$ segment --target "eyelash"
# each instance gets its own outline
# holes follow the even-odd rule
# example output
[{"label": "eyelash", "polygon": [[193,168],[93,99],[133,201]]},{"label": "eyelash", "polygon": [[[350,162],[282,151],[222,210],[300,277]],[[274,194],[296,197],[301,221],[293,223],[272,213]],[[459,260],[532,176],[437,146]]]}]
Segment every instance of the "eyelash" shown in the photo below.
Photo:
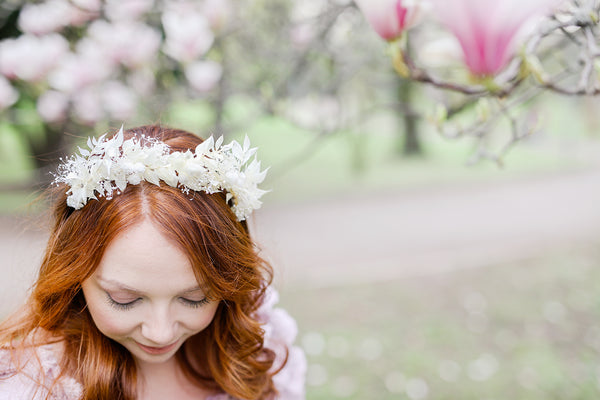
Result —
[{"label": "eyelash", "polygon": [[203,299],[198,301],[195,301],[184,298],[180,298],[181,301],[186,305],[193,308],[198,308],[204,305],[209,303],[209,300],[206,298]]},{"label": "eyelash", "polygon": [[127,303],[120,303],[116,301],[107,293],[107,299],[109,304],[113,307],[119,310],[128,310],[140,299],[137,299]]},{"label": "eyelash", "polygon": [[[119,310],[128,310],[132,308],[135,303],[139,300],[139,298],[130,302],[126,303],[120,303],[116,301],[107,293],[107,298],[110,305],[115,308]],[[197,301],[191,300],[181,297],[180,301],[185,305],[192,308],[198,308],[210,302],[207,298]]]}]

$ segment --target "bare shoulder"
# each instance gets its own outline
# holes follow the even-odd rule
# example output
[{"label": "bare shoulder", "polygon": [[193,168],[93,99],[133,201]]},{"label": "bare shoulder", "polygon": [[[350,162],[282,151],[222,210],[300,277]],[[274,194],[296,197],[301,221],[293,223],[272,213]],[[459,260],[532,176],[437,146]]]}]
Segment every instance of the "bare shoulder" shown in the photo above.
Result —
[{"label": "bare shoulder", "polygon": [[76,400],[80,398],[82,393],[82,387],[72,378],[61,375],[59,361],[62,355],[63,345],[60,341],[51,341],[41,344],[20,346],[17,348],[6,346],[0,349],[0,400],[32,400],[45,399],[49,393],[53,394],[50,398],[58,400]]}]

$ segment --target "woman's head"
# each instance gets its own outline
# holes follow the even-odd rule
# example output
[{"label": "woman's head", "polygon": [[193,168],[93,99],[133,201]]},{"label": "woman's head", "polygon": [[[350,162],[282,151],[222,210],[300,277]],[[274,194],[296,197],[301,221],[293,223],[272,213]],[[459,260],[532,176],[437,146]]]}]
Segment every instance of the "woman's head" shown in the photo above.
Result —
[{"label": "woman's head", "polygon": [[[127,386],[136,373],[129,353],[135,361],[157,362],[176,353],[187,374],[211,387],[220,387],[236,397],[253,398],[273,391],[269,370],[274,355],[262,347],[262,329],[252,315],[261,304],[264,291],[271,278],[271,269],[257,254],[246,225],[231,207],[238,200],[221,191],[210,194],[160,182],[142,181],[136,184],[128,184],[112,196],[96,196],[77,210],[67,204],[67,187],[61,185],[54,211],[55,222],[32,296],[32,312],[34,324],[65,340],[68,352],[78,352],[90,369],[86,369],[65,358],[64,362],[86,384],[96,388],[88,394],[90,398],[110,392],[115,376],[121,377],[122,391],[129,394],[136,383]],[[124,138],[168,145],[170,154],[192,151],[203,141],[191,133],[154,126],[146,126],[125,131]]]},{"label": "woman's head", "polygon": [[87,308],[96,326],[101,333],[125,347],[134,357],[139,365],[147,363],[161,363],[171,359],[187,339],[205,329],[211,323],[220,300],[210,300],[207,295],[208,287],[203,281],[198,282],[188,256],[166,237],[151,219],[147,218],[116,237],[106,249],[95,272],[81,284]]},{"label": "woman's head", "polygon": [[[38,287],[45,290],[44,283],[48,283],[52,292],[65,292],[65,296],[79,291],[79,284],[90,278],[99,265],[106,250],[117,237],[147,220],[160,231],[165,240],[176,247],[187,257],[197,281],[206,286],[209,299],[233,302],[245,299],[264,285],[265,271],[261,268],[264,264],[257,256],[244,221],[238,221],[224,192],[210,194],[200,191],[196,192],[170,186],[161,181],[159,185],[143,181],[138,184],[128,185],[120,192],[111,197],[100,197],[89,201],[80,210],[75,210],[65,202],[65,186],[59,188],[63,193],[55,205],[55,223],[42,267]],[[124,139],[137,138],[151,141],[157,140],[169,146],[171,152],[182,152],[195,149],[203,140],[187,132],[153,126],[130,129],[125,132]],[[57,324],[64,320],[58,314],[53,320]],[[43,303],[39,307],[49,306]]]}]

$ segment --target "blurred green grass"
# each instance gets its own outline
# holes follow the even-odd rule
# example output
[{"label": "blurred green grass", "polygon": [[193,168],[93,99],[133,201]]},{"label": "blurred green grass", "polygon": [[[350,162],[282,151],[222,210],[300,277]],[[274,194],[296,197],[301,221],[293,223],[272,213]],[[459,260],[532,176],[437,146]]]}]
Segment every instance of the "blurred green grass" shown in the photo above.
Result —
[{"label": "blurred green grass", "polygon": [[543,258],[481,268],[458,270],[446,274],[400,279],[386,282],[321,289],[285,291],[281,304],[296,318],[300,328],[299,342],[305,349],[309,357],[308,398],[317,400],[334,398],[359,399],[474,399],[596,399],[600,394],[600,271],[597,267],[600,260],[600,241],[596,245],[549,252]]}]

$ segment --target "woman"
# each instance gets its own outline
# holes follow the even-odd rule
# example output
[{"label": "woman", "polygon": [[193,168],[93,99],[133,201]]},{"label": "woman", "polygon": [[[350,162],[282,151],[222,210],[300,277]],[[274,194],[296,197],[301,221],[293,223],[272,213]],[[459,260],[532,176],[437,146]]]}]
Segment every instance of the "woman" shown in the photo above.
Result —
[{"label": "woman", "polygon": [[0,399],[95,399],[294,399],[303,397],[304,355],[294,346],[295,322],[282,310],[272,310],[277,295],[269,288],[272,274],[270,266],[260,258],[251,239],[245,219],[260,205],[260,196],[265,192],[256,187],[265,177],[246,140],[243,147],[236,142],[226,145],[203,140],[187,132],[155,126],[143,126],[88,142],[89,149],[64,161],[55,177],[58,196],[54,208],[54,223],[38,277],[25,308],[0,325]]}]

